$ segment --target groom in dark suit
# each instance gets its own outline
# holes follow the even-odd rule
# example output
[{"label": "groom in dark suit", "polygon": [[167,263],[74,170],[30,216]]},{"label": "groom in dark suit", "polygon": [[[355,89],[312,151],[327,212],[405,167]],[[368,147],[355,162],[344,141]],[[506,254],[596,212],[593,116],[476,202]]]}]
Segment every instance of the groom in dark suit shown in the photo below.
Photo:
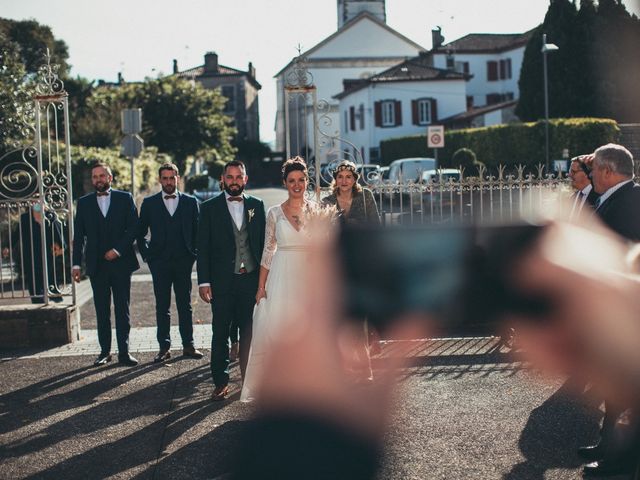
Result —
[{"label": "groom in dark suit", "polygon": [[252,317],[258,285],[258,277],[265,236],[265,208],[261,199],[242,193],[248,179],[244,163],[237,161],[226,163],[221,179],[224,186],[224,193],[201,204],[197,249],[197,269],[200,298],[212,305],[213,323],[211,370],[215,387],[212,400],[217,401],[224,400],[229,392],[229,331],[231,323],[237,325],[240,331],[239,355],[242,378],[246,371],[252,332]]},{"label": "groom in dark suit", "polygon": [[92,167],[91,174],[92,183],[96,191],[78,199],[74,227],[72,277],[78,283],[81,277],[80,268],[84,252],[86,270],[91,282],[97,321],[98,336],[101,352],[93,365],[104,365],[111,360],[111,294],[113,297],[119,362],[128,366],[134,366],[138,364],[137,360],[129,354],[128,343],[130,327],[129,307],[131,278],[132,272],[138,269],[139,265],[133,248],[137,227],[138,215],[131,193],[111,189],[111,185],[113,178],[110,166],[99,162]]},{"label": "groom in dark suit", "polygon": [[[159,180],[162,190],[158,193],[145,198],[141,207],[137,243],[141,256],[148,264],[152,274],[156,306],[157,338],[159,345],[159,352],[153,360],[157,363],[170,359],[170,318],[171,286],[174,289],[184,356],[199,359],[204,355],[194,347],[193,336],[191,297],[192,287],[191,273],[196,257],[195,243],[197,236],[199,210],[197,201],[193,196],[177,191],[179,178],[177,165],[166,163],[159,168]],[[151,230],[150,242],[145,238]]]}]

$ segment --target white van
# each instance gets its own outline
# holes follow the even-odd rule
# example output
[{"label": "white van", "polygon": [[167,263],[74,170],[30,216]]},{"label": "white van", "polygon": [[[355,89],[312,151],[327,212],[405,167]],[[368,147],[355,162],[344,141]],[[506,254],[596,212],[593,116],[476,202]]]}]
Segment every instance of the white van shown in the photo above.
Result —
[{"label": "white van", "polygon": [[388,182],[393,184],[398,183],[418,182],[420,180],[422,172],[436,169],[436,162],[435,158],[419,157],[394,160],[389,166]]}]

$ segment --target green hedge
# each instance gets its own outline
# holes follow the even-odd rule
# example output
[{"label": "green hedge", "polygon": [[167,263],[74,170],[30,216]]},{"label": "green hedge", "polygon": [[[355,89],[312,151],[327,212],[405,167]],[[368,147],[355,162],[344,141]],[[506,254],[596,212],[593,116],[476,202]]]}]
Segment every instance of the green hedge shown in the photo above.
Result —
[{"label": "green hedge", "polygon": [[[528,123],[508,124],[488,127],[446,131],[445,136],[445,148],[438,151],[439,167],[458,167],[452,163],[452,154],[461,148],[468,148],[475,152],[478,160],[490,168],[499,165],[515,165],[520,164],[533,167],[545,163],[545,135],[544,121]],[[568,148],[570,156],[593,152],[597,147],[610,142],[617,142],[620,136],[620,130],[615,120],[590,118],[576,118],[572,119],[550,119],[549,131],[551,160],[562,158],[562,150]],[[391,139],[381,142],[382,165],[387,165],[395,159],[410,157],[433,157],[433,149],[428,149],[426,135],[413,136]]]}]

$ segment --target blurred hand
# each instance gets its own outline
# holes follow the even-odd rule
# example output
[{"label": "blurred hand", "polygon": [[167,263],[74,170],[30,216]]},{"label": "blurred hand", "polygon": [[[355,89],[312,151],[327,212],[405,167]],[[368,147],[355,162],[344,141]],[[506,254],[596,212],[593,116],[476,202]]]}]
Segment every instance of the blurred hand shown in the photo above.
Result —
[{"label": "blurred hand", "polygon": [[[265,411],[296,412],[318,417],[334,419],[340,424],[377,439],[382,435],[390,410],[389,406],[394,390],[396,371],[406,360],[402,354],[396,355],[384,365],[384,373],[376,372],[374,384],[366,388],[354,386],[352,377],[348,372],[357,366],[350,363],[355,361],[353,353],[357,348],[362,348],[362,322],[348,323],[341,318],[342,301],[338,266],[336,262],[336,247],[326,234],[317,236],[323,240],[310,254],[300,274],[301,291],[290,304],[289,317],[283,319],[282,327],[271,343],[262,368],[265,373],[256,397]],[[423,319],[412,318],[404,322],[397,322],[397,330],[388,333],[395,338],[419,338],[425,323]],[[278,371],[278,375],[267,374]]]},{"label": "blurred hand", "polygon": [[56,256],[60,256],[63,254],[63,250],[61,246],[59,244],[55,243],[51,246],[53,256],[58,257]]},{"label": "blurred hand", "polygon": [[550,226],[537,249],[523,259],[514,275],[514,280],[523,291],[543,295],[551,300],[553,308],[545,317],[522,317],[514,318],[518,341],[530,359],[539,367],[551,372],[564,373],[593,381],[610,398],[620,397],[626,400],[637,396],[640,390],[640,284],[637,279],[625,274],[625,247],[617,238],[593,225],[585,226],[557,223]]},{"label": "blurred hand", "polygon": [[77,267],[73,267],[72,270],[72,277],[75,282],[80,282],[81,278],[81,269]]},{"label": "blurred hand", "polygon": [[212,290],[211,286],[200,286],[199,289],[199,294],[201,299],[206,303],[211,303],[213,295],[212,294]]},{"label": "blurred hand", "polygon": [[112,261],[120,257],[119,256],[119,255],[113,248],[105,253],[104,258],[108,261]]},{"label": "blurred hand", "polygon": [[256,305],[260,303],[260,300],[264,299],[262,298],[267,298],[266,290],[263,288],[259,288],[257,291],[255,298],[256,302]]}]

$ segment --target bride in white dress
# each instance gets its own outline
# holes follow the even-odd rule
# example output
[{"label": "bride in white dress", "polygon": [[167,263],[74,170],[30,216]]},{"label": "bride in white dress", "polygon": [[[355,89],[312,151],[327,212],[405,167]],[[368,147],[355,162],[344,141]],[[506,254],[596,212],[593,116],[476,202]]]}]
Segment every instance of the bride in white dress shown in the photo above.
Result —
[{"label": "bride in white dress", "polygon": [[245,403],[255,400],[255,393],[262,374],[261,370],[265,353],[269,351],[270,345],[284,330],[288,311],[295,302],[300,286],[301,271],[304,267],[309,238],[304,225],[304,217],[309,208],[305,195],[308,185],[308,176],[306,164],[302,158],[296,157],[286,161],[282,168],[284,184],[288,192],[288,199],[281,204],[271,207],[267,214],[265,242],[261,263],[258,288],[253,318],[253,332],[249,358],[240,400]]}]

